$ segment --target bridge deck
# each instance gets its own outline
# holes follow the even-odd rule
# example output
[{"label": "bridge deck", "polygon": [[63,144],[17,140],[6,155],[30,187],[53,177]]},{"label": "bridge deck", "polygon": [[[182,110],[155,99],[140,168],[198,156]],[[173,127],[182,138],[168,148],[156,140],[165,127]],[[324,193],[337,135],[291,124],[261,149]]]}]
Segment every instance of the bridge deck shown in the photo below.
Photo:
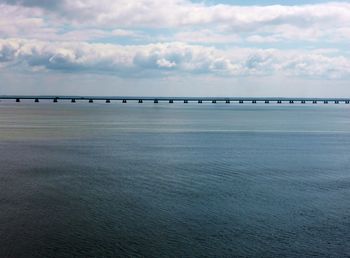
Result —
[{"label": "bridge deck", "polygon": [[29,100],[31,99],[37,102],[40,100],[71,100],[75,101],[80,100],[86,100],[92,102],[95,100],[116,101],[139,101],[140,103],[144,101],[153,101],[157,103],[162,101],[171,102],[214,102],[212,103],[221,102],[238,102],[242,103],[247,102],[262,102],[266,103],[273,102],[286,102],[290,103],[297,102],[328,102],[339,103],[343,102],[349,104],[350,100],[350,97],[346,98],[331,98],[325,97],[323,98],[319,97],[315,98],[311,97],[179,97],[137,96],[63,96],[47,95],[43,96],[37,95],[0,95],[0,100]]}]

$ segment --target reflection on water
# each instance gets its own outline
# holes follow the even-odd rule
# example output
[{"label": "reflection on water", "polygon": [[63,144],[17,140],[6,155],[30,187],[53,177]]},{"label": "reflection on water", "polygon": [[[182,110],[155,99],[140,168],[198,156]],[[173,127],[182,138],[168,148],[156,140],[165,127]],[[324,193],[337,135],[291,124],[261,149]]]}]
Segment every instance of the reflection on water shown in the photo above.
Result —
[{"label": "reflection on water", "polygon": [[272,256],[347,256],[350,252],[350,107],[343,105],[293,105],[270,105],[124,104],[9,104],[0,104],[0,257],[107,256],[185,257]]}]

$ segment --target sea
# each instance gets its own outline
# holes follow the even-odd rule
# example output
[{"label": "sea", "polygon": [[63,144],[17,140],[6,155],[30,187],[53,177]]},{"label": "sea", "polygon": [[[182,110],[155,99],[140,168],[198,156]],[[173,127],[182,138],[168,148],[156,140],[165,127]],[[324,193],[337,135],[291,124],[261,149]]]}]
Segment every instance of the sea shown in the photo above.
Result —
[{"label": "sea", "polygon": [[264,104],[158,103],[86,103],[48,102],[32,103],[28,100],[17,103],[2,101],[0,105],[0,257],[238,257],[350,257],[350,104]]}]

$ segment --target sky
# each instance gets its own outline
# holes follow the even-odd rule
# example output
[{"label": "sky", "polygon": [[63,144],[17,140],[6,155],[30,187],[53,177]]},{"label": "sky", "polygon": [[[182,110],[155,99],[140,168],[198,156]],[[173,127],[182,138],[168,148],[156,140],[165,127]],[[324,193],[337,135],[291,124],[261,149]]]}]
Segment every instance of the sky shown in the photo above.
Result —
[{"label": "sky", "polygon": [[195,0],[10,0],[0,0],[0,95],[15,94],[48,95],[100,95],[191,96],[271,96],[350,97],[350,1],[344,1],[288,0],[284,1],[268,0]]}]

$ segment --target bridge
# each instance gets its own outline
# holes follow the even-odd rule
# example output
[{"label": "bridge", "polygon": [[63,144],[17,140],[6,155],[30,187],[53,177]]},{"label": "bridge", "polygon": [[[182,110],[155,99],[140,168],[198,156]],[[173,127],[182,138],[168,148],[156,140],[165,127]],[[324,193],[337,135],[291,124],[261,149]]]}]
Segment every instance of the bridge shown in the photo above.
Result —
[{"label": "bridge", "polygon": [[95,101],[104,101],[109,104],[113,101],[119,101],[123,103],[126,103],[130,101],[140,103],[147,102],[151,102],[155,103],[164,102],[172,103],[177,102],[187,103],[191,102],[202,103],[206,102],[215,103],[237,103],[241,104],[246,103],[250,103],[254,104],[261,103],[268,104],[272,103],[281,104],[285,103],[288,104],[305,104],[310,103],[314,104],[321,103],[326,104],[330,103],[337,104],[350,104],[350,98],[326,98],[294,97],[172,97],[128,96],[59,96],[51,95],[53,96],[25,95],[0,95],[0,100],[12,100],[16,102],[21,102],[21,100],[32,100],[35,102],[40,102],[40,100],[50,100],[55,103],[62,101],[68,101],[75,103],[78,101],[85,101],[92,103]]}]

